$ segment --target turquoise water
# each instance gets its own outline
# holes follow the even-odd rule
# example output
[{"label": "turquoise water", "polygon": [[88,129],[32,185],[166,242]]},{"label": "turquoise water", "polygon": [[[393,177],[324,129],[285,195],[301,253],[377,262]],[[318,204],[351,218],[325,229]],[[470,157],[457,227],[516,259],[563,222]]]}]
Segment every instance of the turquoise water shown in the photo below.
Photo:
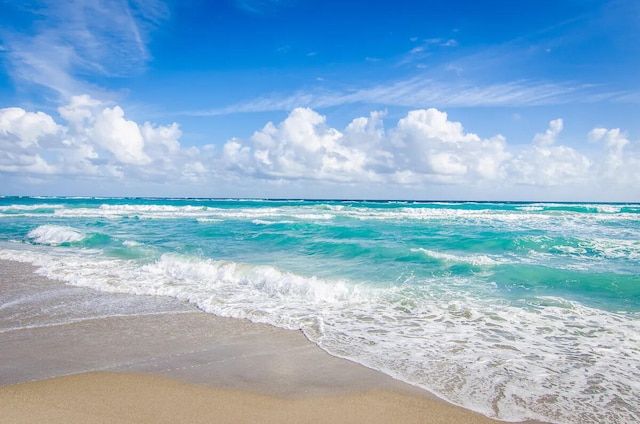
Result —
[{"label": "turquoise water", "polygon": [[429,390],[450,401],[506,421],[530,418],[559,422],[638,422],[640,383],[640,204],[473,203],[174,199],[32,198],[0,197],[0,258],[34,263],[45,276],[102,291],[170,296],[193,303],[206,312],[303,330],[309,339],[330,353],[353,360]]}]

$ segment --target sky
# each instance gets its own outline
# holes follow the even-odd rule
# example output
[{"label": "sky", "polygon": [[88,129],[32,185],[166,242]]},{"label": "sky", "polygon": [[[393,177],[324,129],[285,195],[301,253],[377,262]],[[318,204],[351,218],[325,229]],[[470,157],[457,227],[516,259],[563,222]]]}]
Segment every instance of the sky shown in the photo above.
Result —
[{"label": "sky", "polygon": [[640,202],[640,2],[633,0],[520,0],[450,1],[414,0],[379,1],[329,0],[0,0],[0,195],[135,196],[451,200],[594,201]]}]

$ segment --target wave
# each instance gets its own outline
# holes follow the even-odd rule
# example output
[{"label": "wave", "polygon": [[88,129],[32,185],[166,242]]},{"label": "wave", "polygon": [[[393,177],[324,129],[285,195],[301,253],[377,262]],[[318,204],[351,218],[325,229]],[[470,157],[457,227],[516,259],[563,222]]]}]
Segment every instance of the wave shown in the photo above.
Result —
[{"label": "wave", "polygon": [[28,232],[27,238],[31,243],[39,245],[56,246],[72,246],[85,249],[106,252],[117,257],[129,258],[144,257],[155,252],[154,248],[133,240],[124,240],[99,232],[88,232],[68,226],[52,225],[42,225]]},{"label": "wave", "polygon": [[440,252],[422,248],[410,249],[414,252],[420,252],[429,257],[447,262],[464,263],[476,266],[491,266],[509,263],[511,263],[511,261],[499,256],[481,255],[465,255],[461,256],[448,253]]},{"label": "wave", "polygon": [[218,220],[280,219],[285,218],[300,220],[329,220],[335,218],[335,214],[320,212],[315,208],[285,207],[234,208],[229,209],[214,207],[205,205],[201,206],[184,205],[180,206],[170,205],[136,205],[132,204],[118,205],[103,204],[95,208],[67,208],[55,210],[54,215],[61,218],[94,218],[117,219],[128,218],[151,219],[172,219],[191,218],[203,222],[214,222]]},{"label": "wave", "polygon": [[596,257],[608,259],[619,259],[640,260],[640,241],[616,239],[592,239],[590,240],[581,240],[573,245],[555,245],[549,250],[553,253],[559,253],[571,256],[575,256]]},{"label": "wave", "polygon": [[63,209],[65,206],[61,204],[31,204],[27,205],[23,204],[11,204],[9,205],[0,205],[0,212],[5,213],[15,211],[24,211],[45,210]]},{"label": "wave", "polygon": [[[640,260],[640,240],[636,239],[639,235],[621,233],[619,238],[606,238],[594,236],[589,238],[583,237],[579,238],[575,237],[527,236],[515,239],[515,250],[528,251],[529,258],[541,254],[547,254],[551,257],[560,258],[570,258],[578,260],[626,260],[635,261]],[[626,235],[629,238],[621,238]]]},{"label": "wave", "polygon": [[617,222],[625,226],[640,221],[640,209],[637,205],[587,204],[559,204],[545,203],[523,204],[459,203],[363,203],[328,202],[248,201],[244,207],[238,200],[229,206],[229,201],[215,200],[190,200],[172,201],[165,199],[145,200],[132,198],[130,203],[121,203],[122,198],[115,203],[93,202],[84,202],[68,199],[66,203],[31,204],[23,205],[15,203],[0,206],[0,216],[30,216],[51,214],[57,218],[138,219],[193,219],[204,223],[219,220],[255,220],[264,223],[271,221],[326,221],[341,219],[364,221],[414,222],[449,222],[474,225],[478,224],[511,228],[522,227],[541,227],[545,229],[569,225],[575,220],[575,225],[589,224],[596,220],[613,223]]},{"label": "wave", "polygon": [[26,236],[34,242],[38,244],[53,245],[57,245],[82,241],[86,238],[87,235],[73,228],[67,226],[47,225],[42,225],[29,232]]}]

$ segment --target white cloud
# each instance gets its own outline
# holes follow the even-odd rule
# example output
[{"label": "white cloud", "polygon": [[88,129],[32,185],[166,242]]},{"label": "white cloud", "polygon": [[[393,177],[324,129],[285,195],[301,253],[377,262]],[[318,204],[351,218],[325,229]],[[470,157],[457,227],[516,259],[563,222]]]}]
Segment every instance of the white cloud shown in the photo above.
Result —
[{"label": "white cloud", "polygon": [[252,175],[261,175],[273,178],[350,182],[431,181],[453,183],[463,182],[470,179],[493,180],[503,175],[502,163],[510,157],[504,139],[500,136],[485,140],[474,134],[464,133],[461,123],[449,121],[446,113],[433,109],[410,111],[387,136],[382,121],[385,113],[375,112],[368,117],[356,118],[342,131],[327,126],[325,118],[311,109],[299,108],[293,110],[285,120],[277,125],[269,123],[244,143],[235,139],[228,142],[223,149],[225,160]]},{"label": "white cloud", "polygon": [[535,145],[542,146],[549,146],[555,143],[558,135],[563,129],[564,124],[562,119],[553,120],[549,123],[549,127],[545,133],[540,133],[536,134],[533,141]]},{"label": "white cloud", "polygon": [[0,110],[0,172],[7,172],[11,173],[24,172],[35,174],[50,174],[55,172],[54,168],[47,164],[41,155],[42,150],[55,143],[56,137],[60,133],[60,128],[49,115],[41,112],[28,112],[20,108],[6,108]]},{"label": "white cloud", "polygon": [[494,179],[500,177],[502,173],[502,163],[511,156],[505,149],[506,145],[503,137],[499,136],[483,141],[478,135],[471,133],[465,133],[461,123],[449,121],[446,113],[433,109],[410,111],[406,117],[401,119],[391,136],[391,142],[397,149],[397,164],[414,173],[422,173],[439,181],[460,182],[472,176],[484,179]]},{"label": "white cloud", "polygon": [[608,130],[604,128],[594,128],[589,134],[590,140],[594,141],[603,142],[607,148],[611,149],[618,155],[622,154],[624,147],[630,143],[625,134],[621,133],[620,129],[616,129]]},{"label": "white cloud", "polygon": [[385,125],[386,112],[380,111],[354,119],[342,129],[332,128],[324,116],[309,108],[295,108],[279,123],[269,122],[246,139],[233,138],[218,148],[213,145],[185,148],[179,141],[182,134],[178,124],[160,125],[129,120],[121,107],[84,95],[71,98],[68,104],[59,108],[59,122],[49,114],[14,108],[0,109],[0,174],[27,185],[32,177],[63,178],[69,184],[88,178],[108,182],[117,190],[124,183],[148,184],[153,183],[192,188],[191,195],[205,195],[205,187],[227,187],[227,194],[263,196],[265,188],[298,187],[298,196],[312,196],[303,187],[314,187],[326,194],[339,193],[343,196],[361,197],[367,193],[381,197],[411,197],[418,193],[437,193],[455,198],[459,193],[491,193],[511,198],[529,193],[546,196],[550,193],[573,193],[579,187],[586,198],[598,189],[602,198],[633,196],[640,181],[640,144],[618,129],[595,128],[587,135],[590,141],[601,146],[601,152],[590,155],[562,143],[563,119],[552,120],[546,131],[536,134],[529,145],[519,151],[499,135],[487,138],[465,131],[462,123],[450,120],[448,114],[435,108],[412,110],[396,122]]},{"label": "white cloud", "polygon": [[0,110],[0,135],[2,135],[4,140],[15,140],[18,146],[22,148],[34,147],[46,137],[55,135],[59,130],[58,126],[50,116],[42,112],[28,112],[20,108],[11,107]]},{"label": "white cloud", "polygon": [[368,117],[355,118],[343,131],[327,126],[325,118],[312,109],[295,109],[280,125],[269,123],[248,140],[231,140],[225,147],[225,162],[237,164],[235,169],[255,178],[265,177],[292,180],[332,181],[365,184],[374,182],[388,186],[399,185],[423,186],[433,184],[445,184],[463,187],[494,187],[509,191],[521,187],[592,187],[615,174],[626,184],[640,183],[640,152],[623,157],[624,147],[630,142],[617,130],[597,129],[591,132],[590,138],[604,143],[608,154],[604,157],[589,157],[572,147],[557,143],[563,128],[563,119],[552,120],[546,132],[535,135],[531,145],[515,153],[501,134],[487,139],[465,131],[461,123],[449,120],[447,113],[434,109],[420,109],[411,111],[387,131],[383,123],[384,113],[374,112]]},{"label": "white cloud", "polygon": [[179,180],[182,174],[190,180],[204,172],[201,160],[207,157],[196,150],[182,148],[178,140],[181,134],[178,124],[159,126],[147,122],[141,125],[125,118],[123,109],[119,106],[113,106],[84,95],[72,97],[68,104],[59,108],[59,115],[66,124],[57,124],[51,116],[42,112],[29,112],[19,108],[0,109],[0,144],[2,151],[0,158],[0,171],[10,173],[76,175],[95,177],[115,177],[122,178],[134,176],[143,179],[164,181],[175,178]]},{"label": "white cloud", "polygon": [[340,131],[326,126],[325,118],[311,109],[299,108],[293,110],[285,120],[276,126],[269,122],[263,129],[254,133],[250,140],[252,147],[240,147],[237,141],[230,141],[224,151],[230,151],[244,162],[248,159],[239,155],[252,151],[251,161],[253,170],[259,175],[291,179],[299,178],[336,181],[349,181],[366,179],[364,170],[366,154],[356,147],[352,147],[343,142],[344,136]]},{"label": "white cloud", "polygon": [[589,140],[603,144],[604,150],[604,158],[598,166],[598,170],[601,175],[610,182],[622,181],[631,184],[636,183],[640,183],[640,152],[638,143],[633,144],[628,138],[626,134],[619,129],[614,129],[608,130],[604,128],[595,128],[589,134]]},{"label": "white cloud", "polygon": [[104,108],[95,118],[95,122],[91,132],[90,136],[99,146],[113,154],[116,160],[122,163],[140,165],[148,164],[151,160],[144,152],[144,140],[138,126],[135,122],[124,119],[124,111],[118,106],[111,108]]},{"label": "white cloud", "polygon": [[548,147],[534,146],[512,160],[508,169],[513,182],[530,185],[545,186],[557,186],[574,184],[578,183],[583,184],[588,182],[589,174],[592,163],[589,159],[574,149],[564,146],[556,146]]},{"label": "white cloud", "polygon": [[557,119],[551,121],[546,132],[536,134],[533,140],[533,144],[512,160],[508,168],[509,174],[514,182],[528,185],[551,186],[565,185],[579,183],[586,183],[590,177],[594,177],[591,173],[592,161],[571,147],[555,145],[558,137],[563,128],[563,119]]}]

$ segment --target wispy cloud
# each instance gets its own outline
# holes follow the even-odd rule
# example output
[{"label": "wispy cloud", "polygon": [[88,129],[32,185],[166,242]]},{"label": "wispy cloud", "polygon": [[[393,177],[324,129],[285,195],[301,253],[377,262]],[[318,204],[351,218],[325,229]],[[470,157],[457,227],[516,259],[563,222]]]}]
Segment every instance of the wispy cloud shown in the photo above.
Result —
[{"label": "wispy cloud", "polygon": [[380,106],[396,106],[413,108],[436,107],[519,106],[533,106],[609,100],[615,100],[620,97],[621,93],[610,93],[594,92],[595,87],[568,83],[555,83],[523,80],[485,85],[476,85],[469,83],[448,83],[425,78],[414,78],[366,87],[339,91],[329,91],[318,89],[314,92],[299,91],[285,96],[275,94],[257,98],[225,107],[207,110],[178,112],[180,114],[194,116],[209,116],[251,112],[276,111],[287,111],[299,107],[323,108],[358,103]]},{"label": "wispy cloud", "polygon": [[[412,48],[406,53],[402,55],[397,63],[397,66],[409,65],[414,64],[423,65],[422,61],[433,56],[440,49],[457,47],[459,44],[457,40],[453,39],[430,38],[428,39],[421,40],[419,44]],[[415,36],[410,39],[413,43],[419,41]]]},{"label": "wispy cloud", "polygon": [[33,20],[30,27],[2,31],[9,73],[16,81],[43,86],[66,98],[79,92],[95,92],[96,88],[86,81],[93,76],[114,77],[133,75],[143,70],[150,57],[146,44],[148,31],[168,17],[168,9],[164,3],[158,0],[138,0],[129,2],[125,0],[79,0],[64,2],[48,0],[43,7],[31,11]]},{"label": "wispy cloud", "polygon": [[285,6],[293,0],[235,0],[236,6],[242,10],[254,14],[261,15],[268,12],[277,7]]}]

